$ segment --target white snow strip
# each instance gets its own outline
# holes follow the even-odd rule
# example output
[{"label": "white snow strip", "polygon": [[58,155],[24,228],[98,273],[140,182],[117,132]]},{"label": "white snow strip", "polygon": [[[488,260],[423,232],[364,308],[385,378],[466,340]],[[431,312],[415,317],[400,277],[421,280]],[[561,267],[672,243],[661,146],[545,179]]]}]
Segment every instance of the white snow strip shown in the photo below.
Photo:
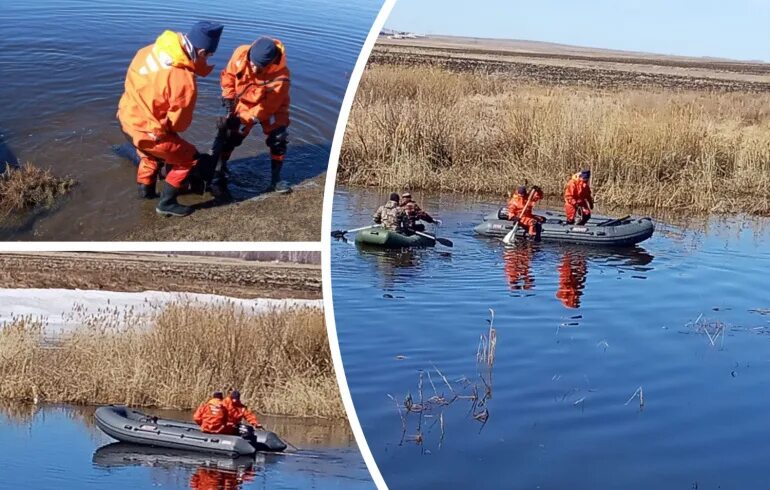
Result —
[{"label": "white snow strip", "polygon": [[52,334],[66,332],[82,324],[82,319],[90,315],[96,315],[114,311],[139,316],[150,313],[154,309],[167,303],[178,301],[212,305],[230,303],[250,311],[257,312],[266,311],[272,308],[288,308],[300,306],[323,308],[323,300],[279,299],[268,299],[264,298],[246,299],[207,294],[149,291],[137,293],[94,290],[48,289],[0,289],[0,326],[18,316],[30,316],[45,323],[46,332]]}]

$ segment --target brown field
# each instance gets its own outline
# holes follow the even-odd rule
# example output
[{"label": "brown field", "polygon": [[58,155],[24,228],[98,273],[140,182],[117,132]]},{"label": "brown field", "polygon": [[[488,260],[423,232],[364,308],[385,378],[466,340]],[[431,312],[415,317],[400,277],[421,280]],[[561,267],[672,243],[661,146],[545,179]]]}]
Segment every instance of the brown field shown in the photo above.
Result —
[{"label": "brown field", "polygon": [[229,304],[215,306],[178,302],[155,309],[148,328],[137,328],[129,318],[113,311],[88,318],[81,327],[56,339],[53,344],[47,339],[42,323],[28,318],[18,318],[0,328],[0,398],[50,403],[95,404],[115,403],[149,407],[192,409],[206,399],[214,389],[240,388],[252,408],[260,412],[297,416],[341,418],[345,416],[334,373],[322,310],[313,308],[298,308],[260,313],[248,312]]},{"label": "brown field", "polygon": [[499,49],[492,54],[476,47],[453,51],[444,46],[407,46],[415,40],[378,45],[359,87],[346,132],[339,166],[338,183],[385,187],[389,190],[424,189],[496,194],[502,199],[519,184],[539,184],[550,195],[558,198],[568,177],[583,167],[593,168],[592,184],[601,205],[697,212],[744,212],[770,215],[770,88],[767,64],[640,56],[635,61],[623,53],[577,54],[518,53]]},{"label": "brown field", "polygon": [[1,253],[0,258],[0,283],[9,288],[26,288],[98,289],[133,292],[152,290],[216,294],[247,298],[255,297],[317,299],[322,298],[320,265],[262,262],[223,257],[185,256],[165,253]]}]

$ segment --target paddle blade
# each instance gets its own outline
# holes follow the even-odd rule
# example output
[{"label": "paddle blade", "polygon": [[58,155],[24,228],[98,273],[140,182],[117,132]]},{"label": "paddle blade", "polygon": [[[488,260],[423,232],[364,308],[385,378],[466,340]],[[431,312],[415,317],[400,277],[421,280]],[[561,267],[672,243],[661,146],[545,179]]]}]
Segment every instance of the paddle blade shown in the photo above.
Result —
[{"label": "paddle blade", "polygon": [[518,221],[514,226],[512,230],[507,234],[505,236],[502,241],[506,245],[510,245],[514,242],[515,238],[515,235],[518,228]]},{"label": "paddle blade", "polygon": [[453,243],[450,239],[436,237],[436,241],[441,244],[448,247],[453,247]]},{"label": "paddle blade", "polygon": [[331,236],[334,238],[339,239],[344,237],[344,236],[347,232],[347,230],[334,230],[331,232]]}]

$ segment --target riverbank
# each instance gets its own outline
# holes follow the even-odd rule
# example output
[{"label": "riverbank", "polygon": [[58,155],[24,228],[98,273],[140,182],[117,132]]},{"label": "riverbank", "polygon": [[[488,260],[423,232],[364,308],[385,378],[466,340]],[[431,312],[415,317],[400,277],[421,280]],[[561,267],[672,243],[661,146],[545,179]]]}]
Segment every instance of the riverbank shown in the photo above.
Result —
[{"label": "riverbank", "polygon": [[113,403],[144,407],[194,409],[216,389],[239,388],[252,409],[262,413],[308,417],[345,418],[333,368],[322,310],[318,308],[298,307],[250,313],[232,304],[204,305],[180,301],[168,304],[151,311],[147,328],[137,328],[134,315],[114,309],[84,319],[81,326],[52,341],[47,337],[44,318],[18,317],[0,327],[0,398],[26,401],[98,405]]},{"label": "riverbank", "polygon": [[[155,216],[154,205],[142,211],[146,218],[140,226],[117,239],[131,241],[311,241],[320,240],[321,217],[325,171],[322,175],[296,185],[292,193],[284,194],[269,193],[244,201],[221,206],[200,207],[191,215],[182,219],[160,219]],[[183,196],[180,200],[183,204],[196,205],[194,196]]]},{"label": "riverbank", "polygon": [[320,299],[322,295],[321,286],[321,273],[319,265],[252,261],[235,258],[177,255],[173,253],[96,253],[37,252],[33,253],[0,253],[0,283],[7,288],[42,288],[79,289],[136,292],[151,290],[224,295],[239,298],[277,298]]},{"label": "riverbank", "polygon": [[[650,84],[613,83],[613,77],[582,67],[564,68],[569,60],[539,59],[538,66],[549,63],[553,70],[541,70],[530,78],[518,77],[505,70],[516,63],[481,54],[451,54],[449,63],[436,63],[437,53],[425,48],[399,48],[417,60],[405,66],[403,51],[395,59],[391,48],[378,47],[359,87],[344,140],[337,179],[342,184],[385,187],[389,190],[424,189],[506,195],[519,184],[538,184],[550,195],[559,197],[569,176],[584,167],[593,169],[592,183],[597,201],[606,206],[634,206],[702,212],[742,212],[760,215],[770,214],[770,145],[770,87],[767,73],[742,73],[743,64],[732,74],[688,76],[660,73],[642,63],[630,71],[625,62],[612,73],[647,80]],[[655,85],[654,80],[678,76],[676,85]],[[453,66],[469,58],[474,62],[465,70]],[[556,63],[559,73],[569,71],[570,75],[559,78],[554,72]],[[679,71],[706,68],[682,66]]]}]

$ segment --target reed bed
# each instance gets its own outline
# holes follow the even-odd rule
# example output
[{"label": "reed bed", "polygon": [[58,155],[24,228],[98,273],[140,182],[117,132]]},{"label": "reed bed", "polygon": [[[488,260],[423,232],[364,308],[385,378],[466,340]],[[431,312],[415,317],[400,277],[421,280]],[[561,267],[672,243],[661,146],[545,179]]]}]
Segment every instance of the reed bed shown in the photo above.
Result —
[{"label": "reed bed", "polygon": [[549,196],[560,196],[568,177],[585,166],[593,169],[592,184],[599,204],[708,212],[741,212],[770,215],[770,104],[770,94],[664,89],[608,89],[572,86],[547,86],[513,81],[498,73],[459,73],[428,66],[408,67],[369,65],[356,95],[341,154],[338,181],[345,184],[384,187],[394,190],[425,189],[507,195],[516,185],[539,184]]},{"label": "reed bed", "polygon": [[75,330],[50,340],[42,322],[28,317],[18,318],[0,328],[0,398],[39,402],[58,402],[80,404],[126,404],[134,406],[191,409],[207,399],[214,390],[240,389],[250,407],[262,413],[335,418],[345,417],[333,368],[322,310],[306,307],[254,313],[229,304],[203,306],[199,304],[178,302],[159,308],[141,327],[132,315],[119,316],[118,312],[98,315]]},{"label": "reed bed", "polygon": [[5,172],[0,175],[0,215],[7,215],[13,212],[19,212],[38,207],[51,207],[58,198],[68,193],[76,182],[70,178],[60,178],[53,175],[50,170],[37,167],[29,162],[19,167],[7,166]]}]

